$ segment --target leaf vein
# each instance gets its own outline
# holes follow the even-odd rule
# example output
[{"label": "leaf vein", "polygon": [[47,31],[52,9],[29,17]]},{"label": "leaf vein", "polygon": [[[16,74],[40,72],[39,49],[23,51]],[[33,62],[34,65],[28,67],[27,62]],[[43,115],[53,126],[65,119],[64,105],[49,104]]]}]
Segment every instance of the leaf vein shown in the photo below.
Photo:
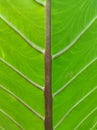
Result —
[{"label": "leaf vein", "polygon": [[91,90],[84,96],[76,103],[70,108],[67,112],[60,120],[56,125],[54,128],[54,130],[59,127],[64,120],[74,109],[75,108],[82,102],[90,95],[97,89],[97,86],[95,87]]},{"label": "leaf vein", "polygon": [[60,56],[67,51],[72,47],[74,47],[72,46],[76,44],[76,43],[84,34],[93,24],[97,19],[97,16],[95,16],[90,22],[80,33],[67,47],[58,52],[52,56],[52,59],[54,59],[58,57],[59,56]]},{"label": "leaf vein", "polygon": [[44,120],[44,117],[37,112],[31,107],[27,104],[21,99],[12,92],[2,85],[0,83],[0,88],[7,93],[13,97],[24,106],[35,115],[42,120]]},{"label": "leaf vein", "polygon": [[94,113],[97,109],[97,107],[93,109],[89,114],[84,117],[74,129],[75,130],[77,130],[83,123],[83,121],[84,123],[86,119]]},{"label": "leaf vein", "polygon": [[25,41],[26,41],[26,43],[32,47],[32,48],[41,53],[44,54],[44,50],[40,47],[36,45],[34,44],[36,43],[34,43],[29,39],[21,32],[19,31],[21,30],[19,30],[11,23],[5,18],[0,14],[0,17],[3,22],[4,22],[12,29]]},{"label": "leaf vein", "polygon": [[93,130],[97,124],[97,122],[89,129],[92,130]]},{"label": "leaf vein", "polygon": [[44,88],[36,83],[30,79],[25,75],[13,66],[9,63],[8,62],[1,58],[0,57],[0,61],[6,65],[15,72],[23,78],[28,82],[33,85],[37,88],[43,91],[44,89]]},{"label": "leaf vein", "polygon": [[5,130],[1,125],[0,128],[1,130]]},{"label": "leaf vein", "polygon": [[3,110],[1,109],[0,108],[0,112],[9,119],[19,128],[22,130],[24,130],[24,129],[16,120]]},{"label": "leaf vein", "polygon": [[95,58],[89,63],[85,66],[72,78],[62,87],[56,91],[53,95],[53,97],[57,96],[59,94],[69,85],[81,74],[89,67],[95,62],[96,62],[97,58],[97,57]]}]

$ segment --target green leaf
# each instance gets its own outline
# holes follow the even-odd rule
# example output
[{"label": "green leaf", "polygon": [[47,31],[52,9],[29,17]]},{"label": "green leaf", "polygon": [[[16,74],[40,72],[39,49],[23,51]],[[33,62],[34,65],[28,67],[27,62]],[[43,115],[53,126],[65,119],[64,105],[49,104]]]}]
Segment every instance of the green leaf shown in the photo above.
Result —
[{"label": "green leaf", "polygon": [[[52,0],[49,8],[49,1],[51,0],[47,0],[46,11],[45,8],[46,0],[0,0],[0,130],[52,130],[44,126],[44,122],[46,118],[46,112],[51,110],[51,100],[49,100],[50,92],[50,88],[52,85],[53,109],[53,130],[91,130],[95,130],[97,126],[97,28],[97,0],[60,0]],[[46,63],[50,61],[50,56],[49,51],[51,48],[52,65]],[[47,95],[44,97],[46,87],[48,87]],[[49,71],[52,66],[52,78]],[[48,14],[50,8],[51,12],[51,19]],[[48,40],[50,32],[51,27],[51,39],[49,39]],[[50,18],[51,22],[50,29],[49,26]],[[49,42],[51,40],[51,47],[49,49],[50,44]],[[48,109],[44,106],[49,105]],[[49,85],[51,80],[52,82],[50,87]],[[47,53],[46,56],[45,49]],[[48,20],[46,23],[46,19]],[[44,101],[48,101],[47,103]]]},{"label": "green leaf", "polygon": [[45,14],[44,7],[39,4],[33,0],[14,0],[16,1],[10,0],[0,0],[0,85],[0,124],[4,129],[11,130],[16,130],[20,129],[29,130],[37,130],[35,129],[43,130],[44,128],[44,95],[43,91],[44,85],[44,57],[43,52],[44,54],[45,40]]},{"label": "green leaf", "polygon": [[81,1],[73,0],[65,0],[67,1],[62,0],[60,1],[56,0],[52,0],[52,41],[53,69],[52,75],[53,99],[54,97],[53,106],[53,122],[55,130],[86,130],[95,129],[97,125],[97,28],[97,1],[95,0],[79,0]]}]

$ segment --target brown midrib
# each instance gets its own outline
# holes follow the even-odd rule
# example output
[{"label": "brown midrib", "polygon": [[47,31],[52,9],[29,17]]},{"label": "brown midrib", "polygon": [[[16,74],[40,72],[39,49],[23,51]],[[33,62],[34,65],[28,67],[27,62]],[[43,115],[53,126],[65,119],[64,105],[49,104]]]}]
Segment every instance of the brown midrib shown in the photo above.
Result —
[{"label": "brown midrib", "polygon": [[52,82],[51,78],[52,80],[52,64],[51,49],[51,10],[50,6],[51,2],[52,1],[48,0],[46,2],[46,44],[45,59],[45,88],[44,92],[45,100],[45,130],[53,130],[52,121],[52,88],[51,86]]}]

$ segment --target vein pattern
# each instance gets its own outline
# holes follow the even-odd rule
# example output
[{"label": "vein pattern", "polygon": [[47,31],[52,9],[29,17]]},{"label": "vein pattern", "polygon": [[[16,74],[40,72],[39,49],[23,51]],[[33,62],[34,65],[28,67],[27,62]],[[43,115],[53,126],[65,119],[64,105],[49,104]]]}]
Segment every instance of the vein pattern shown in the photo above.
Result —
[{"label": "vein pattern", "polygon": [[2,85],[0,83],[0,88],[9,94],[13,97],[23,105],[30,111],[42,120],[44,120],[44,117],[43,117],[33,109],[28,105],[21,99],[18,97],[13,93],[6,88]]},{"label": "vein pattern", "polygon": [[56,125],[54,129],[56,129],[64,120],[73,110],[75,108],[82,102],[87,98],[88,98],[89,94],[90,96],[95,90],[96,92],[97,86],[95,87],[91,90],[83,97],[75,104],[71,107],[68,111],[62,118]]},{"label": "vein pattern", "polygon": [[31,80],[21,72],[18,70],[13,66],[6,61],[4,59],[0,58],[0,61],[7,65],[9,67],[23,78],[28,82],[33,85],[39,89],[43,91],[44,90],[43,87],[37,84]]},{"label": "vein pattern", "polygon": [[24,128],[14,119],[7,113],[1,109],[0,108],[0,112],[13,122],[16,126],[20,128],[20,130],[24,130]]}]

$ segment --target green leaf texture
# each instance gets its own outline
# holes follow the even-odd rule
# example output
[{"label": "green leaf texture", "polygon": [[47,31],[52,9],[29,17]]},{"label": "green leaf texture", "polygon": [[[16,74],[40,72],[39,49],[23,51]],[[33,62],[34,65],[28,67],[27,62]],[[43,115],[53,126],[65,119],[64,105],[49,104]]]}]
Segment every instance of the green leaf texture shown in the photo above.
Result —
[{"label": "green leaf texture", "polygon": [[52,0],[52,44],[53,66],[52,80],[53,92],[53,99],[54,97],[53,106],[53,119],[54,129],[57,130],[96,130],[97,128],[97,0],[60,0],[62,1],[56,0]]},{"label": "green leaf texture", "polygon": [[[52,85],[53,107],[53,130],[97,130],[97,0],[51,0],[51,33],[52,67]],[[45,74],[44,65],[44,55],[46,39],[45,38],[46,33],[45,24],[46,26],[45,17],[45,0],[0,0],[0,130],[44,130],[44,120],[45,116],[44,99]]]},{"label": "green leaf texture", "polygon": [[40,130],[44,130],[44,95],[43,91],[44,83],[44,57],[43,52],[44,54],[45,40],[45,15],[44,6],[41,6],[40,4],[33,0],[0,0],[0,125],[1,129],[12,130],[35,130],[39,129]]}]

